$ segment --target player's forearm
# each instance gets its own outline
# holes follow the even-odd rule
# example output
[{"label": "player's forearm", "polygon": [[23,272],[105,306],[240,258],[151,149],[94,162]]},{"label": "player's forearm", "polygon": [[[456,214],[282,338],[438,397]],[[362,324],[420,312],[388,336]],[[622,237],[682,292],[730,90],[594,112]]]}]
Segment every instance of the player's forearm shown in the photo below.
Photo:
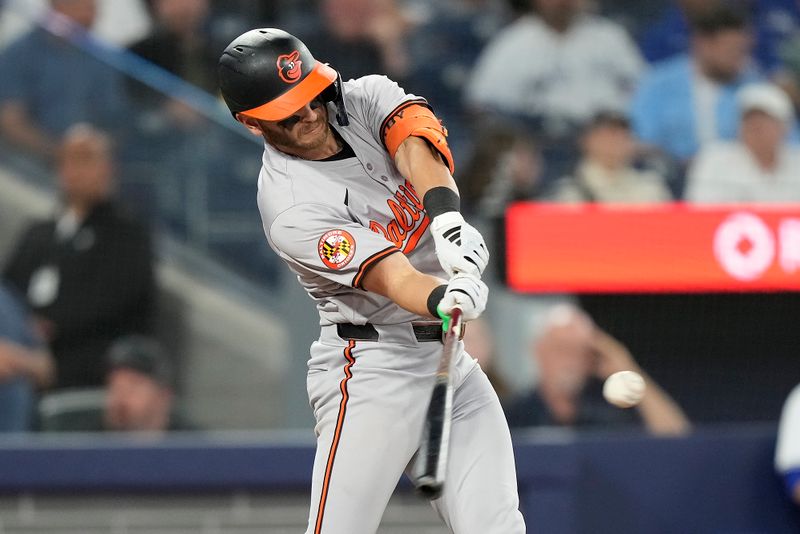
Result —
[{"label": "player's forearm", "polygon": [[646,392],[638,408],[644,422],[649,432],[656,435],[666,436],[673,435],[681,435],[687,433],[691,427],[689,420],[675,401],[650,377],[643,373],[647,384]]},{"label": "player's forearm", "polygon": [[432,315],[429,309],[429,297],[437,288],[446,283],[444,280],[431,276],[420,273],[399,280],[389,291],[391,299],[398,305],[408,311],[417,315],[430,317],[438,319],[440,317]]},{"label": "player's forearm", "polygon": [[[410,272],[387,281],[380,287],[376,287],[374,292],[381,294],[390,299],[403,309],[420,316],[433,317],[428,308],[428,298],[435,289],[446,282],[438,278],[421,273],[417,272]],[[365,288],[372,291],[365,281]]]},{"label": "player's forearm", "polygon": [[395,161],[399,170],[403,177],[410,181],[420,198],[424,198],[425,194],[434,187],[447,187],[457,192],[458,188],[449,170],[439,154],[422,138],[412,136],[403,141],[395,156]]},{"label": "player's forearm", "polygon": [[417,315],[433,317],[428,309],[428,299],[434,289],[445,283],[445,281],[433,276],[422,273],[413,267],[403,253],[395,253],[383,259],[365,275],[362,285],[366,290],[388,298],[404,309]]}]

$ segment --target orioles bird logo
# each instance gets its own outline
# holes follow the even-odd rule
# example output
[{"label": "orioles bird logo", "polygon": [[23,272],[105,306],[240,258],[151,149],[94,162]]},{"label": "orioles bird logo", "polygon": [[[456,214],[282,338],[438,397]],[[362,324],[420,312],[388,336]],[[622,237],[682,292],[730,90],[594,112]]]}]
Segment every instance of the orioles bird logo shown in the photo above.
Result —
[{"label": "orioles bird logo", "polygon": [[288,54],[283,54],[277,57],[277,66],[279,77],[285,82],[290,84],[298,81],[301,75],[301,68],[302,62],[299,58],[300,56],[299,51],[295,50]]}]

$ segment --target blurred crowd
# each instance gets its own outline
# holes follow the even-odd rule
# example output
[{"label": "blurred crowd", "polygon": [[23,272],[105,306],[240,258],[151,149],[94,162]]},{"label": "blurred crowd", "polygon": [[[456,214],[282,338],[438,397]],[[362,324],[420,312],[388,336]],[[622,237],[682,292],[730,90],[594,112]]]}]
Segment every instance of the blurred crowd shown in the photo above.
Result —
[{"label": "blurred crowd", "polygon": [[[279,26],[299,35],[322,60],[331,63],[346,79],[372,73],[385,73],[409,91],[426,97],[447,126],[459,168],[458,177],[475,213],[490,215],[508,200],[524,198],[575,201],[653,202],[685,198],[692,201],[798,199],[796,104],[800,101],[800,7],[795,0],[647,0],[635,3],[582,0],[468,0],[437,2],[418,0],[324,0],[296,2],[227,2],[208,0],[6,0],[0,15],[1,73],[10,73],[0,91],[0,134],[12,145],[52,161],[58,140],[72,123],[89,122],[124,140],[126,160],[157,159],[164,167],[183,143],[174,137],[202,138],[205,117],[184,98],[162,96],[152,85],[107,67],[85,39],[123,49],[210,94],[217,95],[216,60],[227,42],[244,30],[258,26]],[[235,142],[227,142],[223,151],[231,159],[219,165],[234,173]],[[718,165],[736,186],[709,183],[709,175],[724,176]]]},{"label": "blurred crowd", "polygon": [[[56,176],[62,204],[52,218],[27,228],[3,267],[0,294],[0,428],[14,430],[41,428],[157,430],[188,427],[174,407],[174,359],[152,338],[157,294],[149,223],[192,238],[198,201],[226,213],[251,210],[258,158],[241,156],[260,149],[216,123],[216,65],[220,52],[233,37],[255,26],[283,27],[303,39],[318,59],[330,63],[345,79],[373,73],[387,74],[410,92],[427,98],[448,129],[466,212],[478,220],[501,221],[506,204],[520,199],[573,203],[748,202],[800,201],[800,132],[796,123],[800,96],[800,0],[282,0],[2,0],[0,10],[0,153],[28,160]],[[597,426],[638,424],[656,434],[679,434],[689,430],[689,420],[672,398],[648,375],[648,396],[635,411],[620,412],[601,401],[597,384],[618,369],[641,369],[626,347],[601,329],[579,308],[559,307],[546,318],[531,349],[538,382],[534,390],[512,396],[499,374],[492,371],[490,329],[474,324],[470,350],[493,375],[513,425]],[[250,241],[226,249],[226,256],[263,263]],[[36,390],[79,396],[35,408]],[[86,404],[90,409],[75,419],[57,406]],[[201,197],[193,187],[201,174],[207,178]],[[102,389],[102,403],[85,393]]]}]

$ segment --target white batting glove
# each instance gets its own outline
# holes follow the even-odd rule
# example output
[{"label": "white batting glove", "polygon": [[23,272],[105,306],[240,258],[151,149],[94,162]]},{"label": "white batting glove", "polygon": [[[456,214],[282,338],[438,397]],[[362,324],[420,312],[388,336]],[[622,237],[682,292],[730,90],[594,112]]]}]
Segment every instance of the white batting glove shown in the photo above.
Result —
[{"label": "white batting glove", "polygon": [[463,319],[467,321],[475,319],[479,317],[485,309],[488,298],[489,289],[484,282],[474,275],[463,273],[458,273],[449,280],[444,296],[439,303],[437,308],[440,314],[450,315],[454,307],[460,307],[463,313]]},{"label": "white batting glove", "polygon": [[487,266],[489,258],[489,253],[482,236],[473,226],[467,223],[458,211],[450,211],[436,216],[431,222],[431,232],[434,239],[436,255],[442,267],[451,277],[459,273],[468,273],[479,277]]}]

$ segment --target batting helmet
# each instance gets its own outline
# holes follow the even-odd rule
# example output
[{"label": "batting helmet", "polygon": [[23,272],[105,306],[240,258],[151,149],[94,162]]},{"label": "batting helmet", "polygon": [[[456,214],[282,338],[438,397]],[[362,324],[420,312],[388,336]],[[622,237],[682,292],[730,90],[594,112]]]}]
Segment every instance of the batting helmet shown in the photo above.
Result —
[{"label": "batting helmet", "polygon": [[316,61],[306,46],[300,40],[283,30],[272,28],[253,29],[241,35],[228,45],[219,60],[218,71],[221,93],[228,107],[234,116],[238,113],[255,118],[270,121],[278,121],[288,118],[319,95],[326,101],[335,101],[337,108],[337,120],[343,125],[347,123],[347,119],[342,92],[341,78],[337,71],[326,64]]}]

